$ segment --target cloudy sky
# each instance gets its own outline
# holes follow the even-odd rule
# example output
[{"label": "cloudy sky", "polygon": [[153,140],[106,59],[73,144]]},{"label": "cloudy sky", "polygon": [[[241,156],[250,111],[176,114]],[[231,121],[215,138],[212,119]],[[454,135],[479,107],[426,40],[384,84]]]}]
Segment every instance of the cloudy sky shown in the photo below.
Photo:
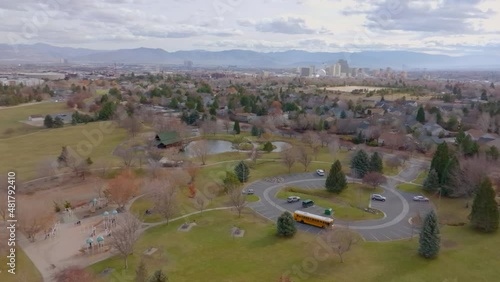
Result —
[{"label": "cloudy sky", "polygon": [[80,47],[98,49],[114,49],[144,47],[162,48],[168,51],[202,49],[212,50],[243,49],[262,51],[275,51],[293,49],[317,51],[408,50],[457,55],[483,52],[500,53],[500,0],[494,0],[187,0],[10,0],[0,2],[0,43],[14,44],[42,42],[59,46]]}]

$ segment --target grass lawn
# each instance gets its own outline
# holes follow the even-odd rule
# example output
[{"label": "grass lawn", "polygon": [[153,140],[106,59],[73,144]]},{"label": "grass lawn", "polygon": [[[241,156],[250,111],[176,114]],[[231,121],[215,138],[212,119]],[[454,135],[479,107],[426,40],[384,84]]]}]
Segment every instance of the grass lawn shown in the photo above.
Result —
[{"label": "grass lawn", "polygon": [[338,195],[329,192],[323,189],[308,189],[293,187],[287,187],[283,189],[276,194],[276,198],[285,199],[290,196],[298,196],[302,199],[310,199],[314,201],[316,205],[325,208],[333,208],[335,218],[346,220],[359,220],[378,219],[383,217],[383,213],[376,214],[368,213],[356,207],[367,207],[370,200],[370,195],[373,193],[379,192],[379,190],[374,190],[363,185],[350,183],[348,188]]},{"label": "grass lawn", "polygon": [[417,184],[423,184],[426,178],[427,178],[428,172],[429,171],[422,171],[413,182]]},{"label": "grass lawn", "polygon": [[405,192],[416,193],[422,193],[423,191],[422,186],[419,186],[414,184],[406,183],[402,183],[397,186],[398,189]]},{"label": "grass lawn", "polygon": [[[302,281],[322,282],[327,281],[423,282],[428,281],[497,281],[498,250],[492,247],[500,244],[500,236],[479,234],[466,227],[442,227],[442,245],[439,257],[433,260],[426,260],[417,255],[418,239],[381,243],[359,241],[344,256],[345,263],[340,263],[339,258],[332,253],[327,253],[317,241],[317,235],[299,231],[292,240],[275,237],[275,225],[249,213],[244,213],[241,218],[228,211],[213,211],[194,216],[186,221],[196,220],[197,225],[189,232],[180,232],[176,230],[184,221],[174,222],[147,230],[142,236],[136,245],[134,254],[129,257],[129,269],[122,272],[123,262],[120,258],[114,257],[91,266],[89,270],[98,273],[110,266],[125,281],[133,280],[136,267],[144,250],[154,246],[158,251],[151,256],[142,256],[150,272],[162,268],[168,275],[170,281],[277,281],[282,274],[289,274],[293,282]],[[246,231],[244,238],[232,238],[229,231],[235,225]],[[112,275],[101,280],[109,281]]]},{"label": "grass lawn", "polygon": [[[123,129],[117,128],[110,133],[104,133],[100,130],[104,124],[103,122],[97,122],[84,125],[79,125],[73,126],[69,125],[62,128],[41,130],[35,134],[13,138],[3,140],[0,145],[0,155],[9,162],[1,162],[0,167],[0,172],[4,173],[15,168],[18,175],[18,179],[23,180],[33,179],[40,176],[37,171],[41,164],[41,161],[55,160],[60,153],[62,146],[68,146],[79,154],[83,158],[91,157],[94,162],[100,159],[116,160],[117,158],[112,156],[112,152],[116,146],[125,139],[126,133]],[[101,133],[103,141],[97,142],[93,145],[87,135],[97,132]]]},{"label": "grass lawn", "polygon": [[[31,126],[19,121],[26,121],[30,115],[38,114],[42,115],[66,112],[71,112],[71,110],[67,107],[65,103],[57,103],[47,102],[26,106],[22,106],[0,109],[0,138],[10,138],[43,130],[43,127],[39,127]],[[6,129],[12,129],[14,130],[12,134],[5,134]]]},{"label": "grass lawn", "polygon": [[0,264],[2,265],[0,273],[0,281],[7,282],[28,281],[39,282],[43,281],[40,273],[35,266],[20,247],[17,247],[16,252],[16,273],[17,274],[13,275],[7,272],[8,268],[6,265],[7,261],[6,256],[2,255],[0,258]]}]

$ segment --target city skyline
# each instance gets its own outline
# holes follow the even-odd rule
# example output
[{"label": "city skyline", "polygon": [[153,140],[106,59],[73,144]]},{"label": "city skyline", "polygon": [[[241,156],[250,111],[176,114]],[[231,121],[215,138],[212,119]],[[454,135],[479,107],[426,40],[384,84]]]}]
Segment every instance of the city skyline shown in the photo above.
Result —
[{"label": "city skyline", "polygon": [[31,44],[40,42],[58,46],[77,47],[108,50],[144,47],[159,48],[169,51],[202,49],[211,51],[237,49],[260,51],[280,51],[293,49],[310,51],[339,52],[352,52],[370,50],[404,50],[437,54],[457,55],[496,54],[500,48],[500,40],[497,35],[499,30],[495,23],[500,21],[500,2],[488,0],[398,1],[334,1],[312,0],[306,1],[260,0],[256,1],[228,0],[202,1],[198,0],[168,2],[135,0],[90,0],[74,2],[67,0],[23,0],[12,3],[0,3],[0,14],[4,20],[0,33],[0,43],[11,44]]}]

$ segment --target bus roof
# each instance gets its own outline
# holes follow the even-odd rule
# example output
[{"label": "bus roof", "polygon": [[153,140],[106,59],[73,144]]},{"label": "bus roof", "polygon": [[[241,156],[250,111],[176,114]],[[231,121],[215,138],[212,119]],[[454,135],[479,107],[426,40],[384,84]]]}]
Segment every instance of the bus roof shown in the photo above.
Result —
[{"label": "bus roof", "polygon": [[329,222],[333,222],[333,219],[328,217],[325,217],[317,215],[302,211],[298,210],[297,210],[293,213],[297,213],[296,214],[312,218]]}]

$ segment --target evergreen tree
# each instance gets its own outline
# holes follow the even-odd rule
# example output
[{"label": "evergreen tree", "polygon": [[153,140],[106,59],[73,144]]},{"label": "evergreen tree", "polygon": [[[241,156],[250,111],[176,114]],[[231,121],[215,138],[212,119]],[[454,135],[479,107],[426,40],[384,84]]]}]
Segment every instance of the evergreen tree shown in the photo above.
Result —
[{"label": "evergreen tree", "polygon": [[336,162],[332,164],[331,168],[326,180],[325,185],[326,189],[330,192],[340,193],[341,192],[346,188],[347,188],[347,182],[346,177],[343,171],[342,172],[342,167],[340,162],[338,159]]},{"label": "evergreen tree", "polygon": [[340,118],[343,119],[345,119],[347,116],[346,112],[343,110],[342,110],[340,114]]},{"label": "evergreen tree", "polygon": [[421,107],[423,106],[419,107],[418,112],[417,110],[416,120],[421,123],[425,123],[425,112],[423,107]]},{"label": "evergreen tree", "polygon": [[110,101],[109,101],[105,103],[104,104],[99,112],[98,111],[97,118],[99,120],[108,120],[112,118],[116,109],[116,107],[114,103]]},{"label": "evergreen tree", "polygon": [[44,126],[48,128],[53,128],[54,123],[53,119],[51,115],[46,115],[44,121]]},{"label": "evergreen tree", "polygon": [[146,266],[143,260],[141,260],[136,270],[135,282],[147,282],[148,280],[148,273],[146,267]]},{"label": "evergreen tree", "polygon": [[466,137],[466,135],[462,128],[461,128],[457,134],[455,138],[455,144],[460,147],[461,146],[463,142]]},{"label": "evergreen tree", "polygon": [[263,150],[268,153],[272,152],[274,149],[274,147],[272,143],[268,141],[268,142],[265,143],[263,147]]},{"label": "evergreen tree", "polygon": [[254,136],[259,136],[260,131],[258,127],[254,125],[253,124],[251,131],[251,135]]},{"label": "evergreen tree", "polygon": [[500,153],[496,146],[491,146],[486,152],[487,157],[490,159],[495,161],[499,159],[500,155]]},{"label": "evergreen tree", "polygon": [[153,275],[149,278],[148,282],[167,282],[168,280],[168,278],[166,274],[160,269],[160,270],[155,271]]},{"label": "evergreen tree", "polygon": [[53,122],[53,126],[54,128],[58,128],[63,127],[64,123],[62,119],[61,118],[57,116],[54,120]]},{"label": "evergreen tree", "polygon": [[438,176],[440,186],[441,185],[445,185],[448,181],[448,175],[450,171],[450,165],[453,158],[450,157],[449,150],[447,144],[445,143],[439,144],[431,162],[430,170],[435,170]]},{"label": "evergreen tree", "polygon": [[226,176],[223,180],[224,191],[227,195],[229,193],[234,189],[235,189],[241,186],[241,183],[238,178],[236,174],[230,171],[228,171],[226,172]]},{"label": "evergreen tree", "polygon": [[369,170],[371,172],[376,172],[383,173],[383,161],[378,152],[374,152],[376,153],[373,153],[370,159]]},{"label": "evergreen tree", "polygon": [[240,134],[240,126],[239,121],[235,121],[233,128],[233,130],[236,134]]},{"label": "evergreen tree", "polygon": [[440,249],[440,235],[438,221],[435,213],[432,209],[427,215],[424,220],[422,229],[420,233],[418,254],[428,259],[437,257]]},{"label": "evergreen tree", "polygon": [[488,98],[486,89],[483,89],[481,95],[480,99],[484,101],[488,101]]},{"label": "evergreen tree", "polygon": [[236,165],[235,169],[235,173],[241,183],[247,182],[249,177],[250,172],[248,166],[242,161],[241,161]]},{"label": "evergreen tree", "polygon": [[439,181],[437,173],[433,168],[428,174],[428,175],[423,184],[424,191],[425,190],[429,192],[437,192],[439,188]]},{"label": "evergreen tree", "polygon": [[494,232],[498,230],[499,224],[499,212],[495,198],[495,192],[492,187],[492,184],[489,178],[485,178],[480,184],[473,202],[472,208],[470,216],[470,220],[471,224],[474,228],[483,232]]},{"label": "evergreen tree", "polygon": [[355,177],[359,178],[363,178],[365,174],[369,172],[370,167],[370,163],[369,158],[367,154],[364,150],[358,150],[354,156],[351,161],[351,169]]},{"label": "evergreen tree", "polygon": [[277,220],[277,233],[279,236],[286,237],[292,237],[297,231],[295,224],[295,221],[291,213],[287,211],[285,211]]},{"label": "evergreen tree", "polygon": [[436,123],[440,125],[444,124],[443,123],[443,119],[441,114],[439,110],[436,113]]}]

